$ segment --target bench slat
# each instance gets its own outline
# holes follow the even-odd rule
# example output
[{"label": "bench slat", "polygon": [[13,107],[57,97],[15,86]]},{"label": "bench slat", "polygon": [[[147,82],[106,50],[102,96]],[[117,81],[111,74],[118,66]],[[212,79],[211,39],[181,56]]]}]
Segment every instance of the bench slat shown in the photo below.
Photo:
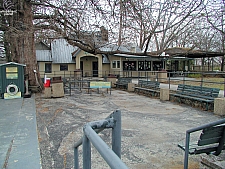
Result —
[{"label": "bench slat", "polygon": [[120,78],[115,82],[117,83],[113,83],[117,86],[115,87],[123,87],[127,89],[128,87],[128,83],[131,83],[132,82],[132,78]]},{"label": "bench slat", "polygon": [[203,139],[204,140],[199,139],[198,141],[198,145],[201,146],[212,144],[219,143],[219,142],[221,138],[222,137],[213,137],[215,138]]},{"label": "bench slat", "polygon": [[138,82],[138,86],[134,87],[135,91],[137,91],[139,93],[141,91],[144,93],[151,92],[153,97],[154,95],[155,97],[155,93],[159,93],[160,92],[159,89],[160,83],[156,81],[143,80],[139,80]]},{"label": "bench slat", "polygon": [[[203,147],[197,147],[194,152],[194,154],[200,154],[204,153],[209,154],[212,152],[213,152],[217,151],[218,145],[214,145],[216,146],[205,147],[201,148]],[[224,146],[222,149],[223,151],[225,148]]]},{"label": "bench slat", "polygon": [[[190,145],[189,146],[189,153],[190,155],[194,155],[195,153],[195,155],[204,153],[208,154],[212,152],[215,152],[217,150],[218,146],[218,145],[202,146],[198,146],[198,144],[192,144]],[[178,144],[178,148],[179,147],[183,150],[185,151],[185,146]],[[225,146],[224,146],[222,150],[225,150]]]},{"label": "bench slat", "polygon": [[[177,88],[177,89],[176,93],[170,95],[177,97],[188,99],[194,100],[202,102],[206,102],[206,108],[208,111],[208,103],[213,103],[215,98],[218,97],[220,89],[214,88],[204,87],[200,86],[196,86],[181,84],[179,84]],[[181,100],[180,101],[181,103]]]},{"label": "bench slat", "polygon": [[223,131],[224,131],[224,126],[218,126],[216,127],[212,127],[203,129],[202,134],[201,132],[200,138],[201,140],[210,138],[217,137],[221,136]]},{"label": "bench slat", "polygon": [[[199,139],[198,144],[200,146],[212,144],[217,143],[219,144],[222,138],[223,138],[223,134],[225,130],[225,129],[224,125],[220,125],[222,126],[216,126],[210,127],[203,129]],[[224,139],[223,142],[225,141]]]}]

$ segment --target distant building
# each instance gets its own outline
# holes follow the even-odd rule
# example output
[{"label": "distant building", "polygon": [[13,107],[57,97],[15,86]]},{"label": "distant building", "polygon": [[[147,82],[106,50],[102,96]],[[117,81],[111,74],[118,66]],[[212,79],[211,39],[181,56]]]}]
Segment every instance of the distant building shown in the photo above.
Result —
[{"label": "distant building", "polygon": [[[53,40],[50,46],[47,45],[41,42],[36,44],[36,56],[39,67],[39,70],[42,76],[46,73],[48,76],[52,76],[55,74],[70,75],[76,70],[81,70],[84,76],[102,77],[111,74],[115,74],[123,76],[125,72],[126,73],[133,73],[133,76],[138,76],[138,71],[144,71],[142,72],[151,71],[157,71],[163,69],[163,66],[165,66],[165,60],[161,60],[161,58],[157,57],[141,56],[137,55],[117,54],[112,55],[100,54],[94,55],[84,51],[76,47],[71,46],[65,39],[61,38]],[[102,51],[108,52],[111,51],[136,52],[142,52],[139,48],[135,46],[128,46],[128,47],[113,45],[105,45],[104,47],[98,48]]]}]

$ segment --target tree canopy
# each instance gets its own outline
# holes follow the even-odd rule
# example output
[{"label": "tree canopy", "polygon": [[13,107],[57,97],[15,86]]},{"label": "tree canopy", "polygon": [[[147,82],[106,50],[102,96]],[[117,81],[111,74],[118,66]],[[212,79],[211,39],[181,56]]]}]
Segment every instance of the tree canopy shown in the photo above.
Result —
[{"label": "tree canopy", "polygon": [[[156,51],[159,55],[167,48],[176,46],[202,49],[211,51],[224,52],[224,20],[225,4],[224,0],[212,1],[214,0],[117,0],[61,0],[57,1],[53,0],[5,0],[1,5],[0,20],[1,18],[0,30],[4,32],[4,44],[6,51],[6,55],[9,61],[14,61],[28,65],[28,74],[33,74],[32,70],[37,69],[34,42],[41,41],[49,43],[52,39],[62,37],[68,40],[69,43],[83,50],[93,54],[104,53],[112,54],[117,53],[124,53],[121,51],[112,51],[111,53],[99,50],[99,48],[109,44],[126,45],[134,44],[140,47],[143,55],[147,55],[152,51]],[[98,39],[101,35],[101,40]]]}]

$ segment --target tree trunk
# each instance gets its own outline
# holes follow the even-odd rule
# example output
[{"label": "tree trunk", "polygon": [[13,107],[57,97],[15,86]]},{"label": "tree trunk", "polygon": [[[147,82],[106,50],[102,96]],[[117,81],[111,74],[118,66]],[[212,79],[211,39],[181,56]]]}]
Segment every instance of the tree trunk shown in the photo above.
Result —
[{"label": "tree trunk", "polygon": [[122,0],[120,0],[120,17],[119,30],[118,45],[119,47],[122,43],[122,36],[123,22],[123,7]]},{"label": "tree trunk", "polygon": [[20,1],[19,8],[16,14],[12,16],[13,20],[9,30],[5,32],[7,41],[8,42],[10,43],[10,55],[7,57],[9,62],[10,61],[26,65],[25,70],[25,74],[28,75],[29,79],[29,84],[32,85],[39,85],[40,80],[40,76],[41,75],[37,74],[37,79],[34,71],[35,69],[38,73],[38,68],[36,58],[36,56],[34,38],[33,20],[32,7],[31,3],[27,1]]},{"label": "tree trunk", "polygon": [[[222,43],[223,53],[225,53],[225,34],[222,34]],[[221,71],[224,71],[224,62],[225,54],[223,57],[222,55],[221,69]],[[222,28],[223,30],[223,27]]]},{"label": "tree trunk", "polygon": [[221,69],[221,71],[224,71],[224,61],[225,55],[223,56],[222,56]]}]

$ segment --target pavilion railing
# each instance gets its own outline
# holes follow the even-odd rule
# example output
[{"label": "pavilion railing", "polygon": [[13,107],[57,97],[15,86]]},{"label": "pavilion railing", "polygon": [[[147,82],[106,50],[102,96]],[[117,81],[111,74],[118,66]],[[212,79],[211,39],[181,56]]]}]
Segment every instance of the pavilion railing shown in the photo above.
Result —
[{"label": "pavilion railing", "polygon": [[[91,143],[96,148],[99,153],[111,168],[112,169],[128,169],[128,167],[122,162],[120,158],[121,158],[121,112],[120,110],[116,110],[106,118],[107,119],[87,123],[83,128],[83,132],[84,132],[83,136],[74,146],[74,167],[75,169],[79,169],[78,150],[79,146],[83,145],[83,169],[91,169]],[[112,149],[96,134],[102,131],[107,128],[111,128],[112,130]]]}]

